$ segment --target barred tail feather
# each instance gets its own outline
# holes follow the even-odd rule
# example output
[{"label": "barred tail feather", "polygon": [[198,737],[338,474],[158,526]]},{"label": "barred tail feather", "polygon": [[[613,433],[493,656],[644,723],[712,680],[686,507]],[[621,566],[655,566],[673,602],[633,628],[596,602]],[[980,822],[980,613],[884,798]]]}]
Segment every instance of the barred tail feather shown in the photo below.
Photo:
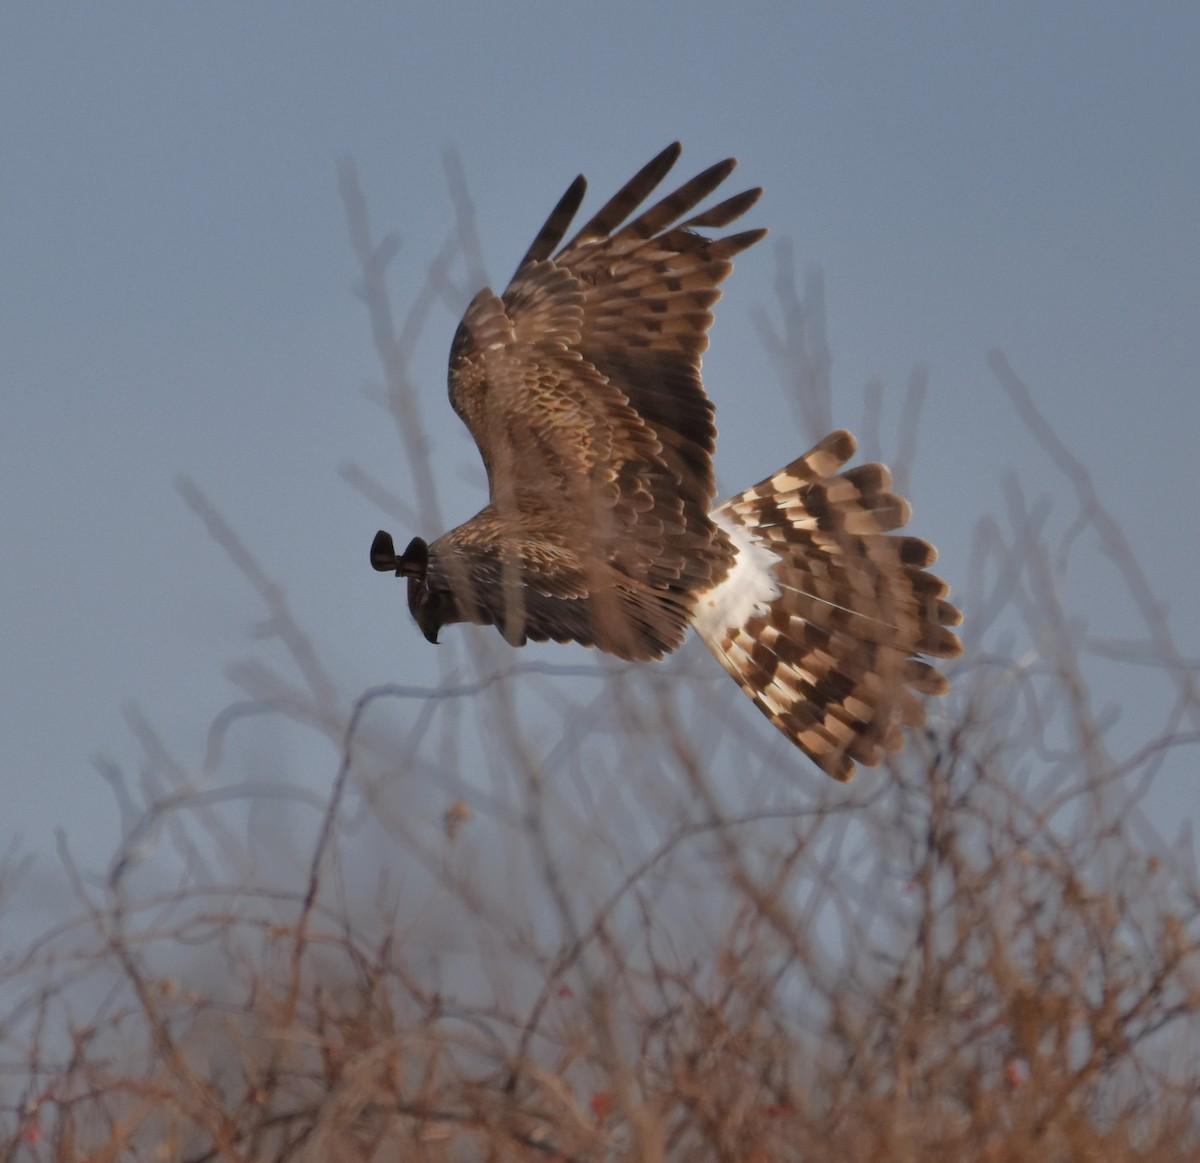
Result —
[{"label": "barred tail feather", "polygon": [[920,655],[949,659],[962,652],[958,637],[948,628],[961,623],[961,614],[946,598],[949,586],[927,570],[937,553],[927,541],[891,532],[908,523],[910,505],[891,491],[891,477],[885,465],[867,464],[839,472],[856,450],[853,435],[841,429],[765,481],[726,501],[711,516],[730,543],[736,555],[727,577],[697,599],[692,623],[699,635],[764,714],[830,776],[843,782],[853,777],[857,764],[873,766],[903,745],[902,727],[922,725],[925,711],[918,695],[946,693],[946,679]]}]

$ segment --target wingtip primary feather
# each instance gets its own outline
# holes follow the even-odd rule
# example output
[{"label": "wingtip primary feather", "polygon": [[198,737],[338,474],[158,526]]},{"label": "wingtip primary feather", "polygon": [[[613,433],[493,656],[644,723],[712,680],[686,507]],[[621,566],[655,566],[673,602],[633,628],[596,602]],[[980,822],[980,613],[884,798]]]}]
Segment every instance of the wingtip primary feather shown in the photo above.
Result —
[{"label": "wingtip primary feather", "polygon": [[517,267],[518,272],[532,264],[549,258],[560,243],[581,205],[587,189],[587,180],[583,174],[579,174],[564,193],[541,228]]},{"label": "wingtip primary feather", "polygon": [[589,219],[567,245],[568,249],[590,241],[609,237],[638,205],[658,186],[677,161],[682,151],[682,144],[676,140],[645,165]]},{"label": "wingtip primary feather", "polygon": [[724,226],[740,217],[756,204],[763,194],[761,186],[746,190],[723,201],[684,222],[683,227],[688,229],[717,228]]}]

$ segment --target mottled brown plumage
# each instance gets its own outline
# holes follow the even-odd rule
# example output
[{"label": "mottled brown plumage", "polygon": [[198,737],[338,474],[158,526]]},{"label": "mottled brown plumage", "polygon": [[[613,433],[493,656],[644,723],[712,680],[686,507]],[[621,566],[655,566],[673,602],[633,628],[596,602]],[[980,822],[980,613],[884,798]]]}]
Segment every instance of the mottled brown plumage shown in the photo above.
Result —
[{"label": "mottled brown plumage", "polygon": [[899,724],[920,721],[915,692],[938,691],[944,680],[915,655],[951,656],[959,648],[944,584],[925,571],[934,550],[916,538],[887,536],[907,521],[907,504],[892,494],[884,466],[868,465],[835,476],[855,447],[849,433],[836,433],[774,477],[713,510],[715,425],[699,372],[713,307],[734,257],[766,234],[754,229],[713,239],[700,232],[728,226],[754,204],[762,191],[752,189],[691,214],[734,170],[732,158],[712,166],[626,223],[670,170],[681,151],[677,142],[646,165],[560,249],[587,186],[582,176],[571,185],[536,237],[502,296],[485,289],[471,302],[452,342],[449,399],[477,442],[488,474],[490,502],[480,514],[426,546],[418,537],[401,556],[383,531],[372,546],[372,565],[408,578],[410,608],[426,637],[435,642],[441,625],[462,621],[496,625],[508,641],[577,641],[630,660],[656,659],[679,646],[690,623],[765,713],[829,774],[848,779],[855,762],[872,763],[898,742]]},{"label": "mottled brown plumage", "polygon": [[925,569],[937,559],[933,546],[918,538],[890,534],[908,522],[910,505],[891,491],[891,475],[882,464],[867,464],[838,473],[856,449],[853,435],[841,429],[773,476],[725,502],[712,514],[719,527],[752,536],[761,569],[737,590],[740,579],[734,575],[725,588],[757,597],[737,611],[720,610],[722,592],[702,597],[693,624],[712,651],[768,718],[837,780],[851,779],[857,762],[871,767],[902,745],[901,727],[924,723],[924,708],[917,696],[946,693],[945,678],[918,655],[946,658],[960,654],[960,641],[948,628],[961,622],[960,612],[945,599],[949,586]]}]

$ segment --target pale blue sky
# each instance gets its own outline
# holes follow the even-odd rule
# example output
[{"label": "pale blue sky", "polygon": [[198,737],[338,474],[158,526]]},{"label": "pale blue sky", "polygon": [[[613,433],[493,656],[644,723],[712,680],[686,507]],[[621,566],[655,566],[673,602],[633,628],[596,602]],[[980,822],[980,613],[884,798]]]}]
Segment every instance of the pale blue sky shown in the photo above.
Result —
[{"label": "pale blue sky", "polygon": [[[375,681],[424,681],[437,673],[399,592],[367,568],[366,547],[382,516],[339,478],[336,466],[351,459],[402,491],[408,483],[397,438],[359,389],[378,374],[336,187],[337,160],[356,162],[377,230],[401,237],[391,288],[402,306],[453,225],[441,156],[457,149],[474,196],[491,281],[502,284],[561,191],[581,169],[591,178],[590,207],[675,137],[685,143],[680,178],[731,153],[742,161],[734,181],[767,189],[748,224],[770,226],[773,238],[738,261],[704,366],[722,430],[717,469],[730,492],[789,461],[804,446],[753,329],[755,308],[774,308],[775,242],[790,240],[800,262],[824,270],[838,424],[858,425],[867,381],[886,382],[884,449],[895,448],[894,416],[912,367],[927,364],[931,380],[915,478],[916,530],[937,542],[946,578],[961,586],[975,521],[1000,511],[1006,470],[1071,514],[1065,488],[1015,419],[985,363],[989,348],[1003,349],[1124,523],[1190,657],[1200,656],[1195,590],[1200,558],[1193,481],[1200,414],[1200,12],[1194,4],[321,3],[8,4],[0,16],[0,539],[0,729],[5,809],[0,839],[45,852],[59,823],[85,857],[103,861],[116,830],[116,809],[90,762],[100,752],[136,769],[138,752],[120,713],[130,699],[194,762],[211,716],[233,696],[221,668],[244,654],[259,607],[171,486],[178,473],[192,477],[277,573],[348,695]],[[464,519],[481,504],[481,472],[444,398],[445,356],[457,318],[436,310],[414,355],[451,519]],[[1096,634],[1121,638],[1127,611],[1099,586],[1086,613]]]}]

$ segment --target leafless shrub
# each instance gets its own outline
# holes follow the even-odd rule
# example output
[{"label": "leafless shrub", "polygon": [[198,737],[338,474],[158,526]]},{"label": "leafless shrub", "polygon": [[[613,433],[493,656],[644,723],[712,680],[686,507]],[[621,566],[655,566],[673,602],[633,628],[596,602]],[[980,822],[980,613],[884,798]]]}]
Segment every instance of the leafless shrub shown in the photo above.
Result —
[{"label": "leafless shrub", "polygon": [[[601,1159],[770,1161],[787,1159],[1186,1160],[1200,1151],[1200,898],[1191,848],[1161,839],[1140,810],[1145,790],[1168,756],[1196,755],[1200,723],[1194,668],[1179,654],[1150,586],[1084,470],[1045,425],[1013,370],[997,355],[994,370],[1031,431],[1076,490],[1078,520],[1057,543],[1047,537],[1042,509],[1011,486],[1004,515],[981,520],[966,606],[970,648],[945,706],[886,772],[847,789],[796,776],[796,760],[688,651],[663,667],[553,665],[511,653],[489,634],[463,635],[440,687],[382,686],[345,699],[275,581],[191,482],[182,495],[257,594],[287,665],[246,662],[230,674],[246,696],[216,717],[200,763],[181,761],[135,712],[129,718],[145,754],[140,782],[103,763],[129,825],[104,878],[89,878],[61,851],[78,911],[0,964],[0,1141],[9,1160]],[[1163,719],[1119,755],[1087,681],[1090,641],[1063,607],[1063,581],[1084,530],[1095,531],[1144,623],[1144,637],[1124,649],[1164,684]],[[422,512],[437,513],[437,492],[403,354],[463,256],[477,270],[470,202],[450,166],[458,226],[397,329],[384,280],[395,246],[374,243],[352,170],[341,184],[386,385],[378,400],[398,422]],[[785,323],[761,325],[807,423],[828,425],[828,370],[817,281],[799,298],[786,262],[778,284]],[[238,724],[258,718],[291,725],[331,755],[331,795],[228,777],[227,739]],[[295,824],[292,847],[263,856],[261,823],[274,812]],[[347,480],[404,515],[403,506],[357,468]],[[21,894],[23,870],[11,859],[2,871],[9,902]],[[925,381],[911,382],[912,415]]]}]

